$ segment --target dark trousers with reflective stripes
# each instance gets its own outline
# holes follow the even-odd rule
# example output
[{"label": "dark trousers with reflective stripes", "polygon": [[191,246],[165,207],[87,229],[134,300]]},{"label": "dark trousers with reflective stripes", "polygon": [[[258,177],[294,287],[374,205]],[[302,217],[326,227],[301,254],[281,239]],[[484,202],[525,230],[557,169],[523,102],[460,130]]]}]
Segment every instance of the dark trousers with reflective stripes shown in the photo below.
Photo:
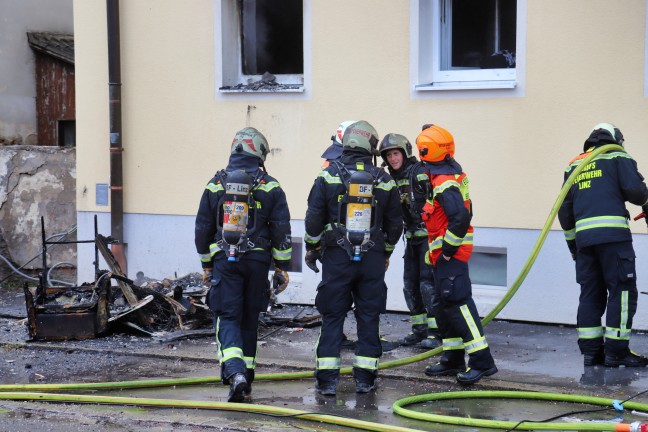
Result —
[{"label": "dark trousers with reflective stripes", "polygon": [[[269,263],[253,260],[243,255],[238,262],[230,262],[225,259],[214,259],[214,263],[212,285],[209,291],[207,302],[215,314],[217,332],[216,336],[219,347],[221,353],[230,348],[241,348],[244,357],[255,359],[257,350],[257,336],[259,313],[267,309],[269,302],[269,283],[268,279]],[[248,379],[253,378],[253,369],[248,371],[245,361],[238,356],[225,361],[221,365],[221,374],[224,384],[228,383],[229,378],[236,373],[247,373]]]},{"label": "dark trousers with reflective stripes", "polygon": [[[403,273],[404,286],[403,290],[406,303],[411,316],[425,314],[426,318],[434,316],[434,305],[435,297],[433,267],[425,263],[425,256],[429,251],[429,247],[426,239],[407,240],[404,257],[404,275]],[[427,336],[428,332],[427,319],[424,325],[412,325],[412,331]]]},{"label": "dark trousers with reflective stripes", "polygon": [[[579,248],[576,255],[576,278],[581,288],[577,318],[577,328],[601,327],[602,323],[602,315],[606,313],[606,328],[611,329],[631,329],[633,320],[637,307],[637,300],[636,273],[632,241],[603,244]],[[597,353],[604,345],[606,353],[617,356],[625,356],[629,351],[629,339],[621,340],[611,337],[599,338],[579,338],[578,343],[580,349],[583,354]]]},{"label": "dark trousers with reflective stripes", "polygon": [[[357,339],[355,351],[356,356],[378,358],[383,354],[379,334],[379,315],[385,309],[386,293],[384,288],[385,256],[382,251],[368,251],[359,262],[352,261],[345,250],[336,246],[328,246],[325,251],[322,261],[322,280],[318,286],[315,304],[322,317],[322,327],[316,350],[317,358],[339,358],[345,318],[352,304],[355,303],[355,314],[357,325]],[[327,381],[336,380],[340,370],[317,370],[316,375],[318,380]],[[354,376],[360,379],[365,375],[367,381],[373,382],[375,371],[361,370],[354,370]]]},{"label": "dark trousers with reflective stripes", "polygon": [[[478,336],[484,336],[483,328],[472,295],[472,287],[467,263],[451,258],[448,262],[440,255],[434,270],[437,305],[435,309],[435,314],[441,335],[443,339],[461,338],[465,344]],[[491,368],[495,365],[489,347],[469,353],[468,367],[475,369],[483,370]],[[444,350],[441,362],[450,365],[459,365],[464,364],[464,350]]]}]

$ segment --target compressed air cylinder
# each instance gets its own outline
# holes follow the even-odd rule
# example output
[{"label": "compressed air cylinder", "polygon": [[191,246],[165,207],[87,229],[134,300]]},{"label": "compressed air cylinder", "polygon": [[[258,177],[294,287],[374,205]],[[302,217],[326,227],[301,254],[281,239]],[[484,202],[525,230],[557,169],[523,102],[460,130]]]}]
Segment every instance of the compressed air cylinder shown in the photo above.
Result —
[{"label": "compressed air cylinder", "polygon": [[246,238],[249,211],[250,177],[245,171],[239,170],[228,173],[225,186],[225,193],[223,207],[223,220],[222,237],[225,243],[229,246],[228,261],[237,261],[237,246],[243,242]]},{"label": "compressed air cylinder", "polygon": [[347,238],[353,247],[353,261],[361,261],[361,246],[367,242],[370,237],[372,208],[373,200],[373,177],[365,171],[356,171],[351,176],[349,181],[346,220]]}]

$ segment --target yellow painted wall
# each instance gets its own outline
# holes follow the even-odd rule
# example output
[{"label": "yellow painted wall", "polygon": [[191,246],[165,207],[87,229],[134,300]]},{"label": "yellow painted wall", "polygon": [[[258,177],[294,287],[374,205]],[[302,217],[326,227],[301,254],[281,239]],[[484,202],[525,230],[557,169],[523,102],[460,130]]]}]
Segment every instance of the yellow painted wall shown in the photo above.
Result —
[{"label": "yellow painted wall", "polygon": [[[626,138],[626,147],[648,175],[648,103],[644,95],[646,22],[646,0],[568,0],[527,0],[525,93],[524,97],[448,98],[425,93],[419,98],[411,98],[410,63],[410,8],[412,3],[402,0],[311,0],[310,39],[312,84],[305,97],[216,95],[213,1],[209,0],[121,0],[121,24],[125,212],[134,213],[194,215],[202,189],[216,170],[225,167],[232,138],[237,129],[250,125],[264,132],[273,150],[266,163],[269,172],[280,180],[287,194],[293,219],[303,219],[307,195],[321,162],[320,157],[339,121],[362,118],[372,123],[381,135],[391,132],[401,133],[414,140],[422,123],[436,123],[452,131],[457,142],[457,158],[469,174],[475,212],[474,225],[484,227],[541,228],[562,183],[562,173],[569,160],[580,151],[592,125],[604,121],[618,124]],[[95,183],[109,183],[108,84],[105,0],[78,0],[74,1],[77,96],[78,211],[105,211],[109,208],[95,206]],[[634,224],[638,232],[645,232],[643,225]]]}]

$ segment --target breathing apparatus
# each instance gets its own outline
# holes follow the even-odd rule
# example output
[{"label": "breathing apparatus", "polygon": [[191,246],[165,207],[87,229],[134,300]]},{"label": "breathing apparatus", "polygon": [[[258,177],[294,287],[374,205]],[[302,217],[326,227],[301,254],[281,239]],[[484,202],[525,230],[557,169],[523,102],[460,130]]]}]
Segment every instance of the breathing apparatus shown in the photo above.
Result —
[{"label": "breathing apparatus", "polygon": [[223,216],[222,227],[222,240],[227,246],[227,256],[228,261],[237,261],[239,252],[241,252],[241,248],[246,248],[248,242],[247,229],[250,208],[254,206],[254,201],[251,193],[251,180],[249,175],[245,171],[237,170],[230,173],[227,177],[227,181],[223,183],[225,191],[222,207]]},{"label": "breathing apparatus", "polygon": [[346,197],[347,206],[346,217],[347,239],[352,246],[353,250],[352,261],[361,261],[361,254],[363,247],[370,241],[372,208],[374,206],[373,187],[373,177],[367,171],[356,171],[349,177],[348,190]]}]

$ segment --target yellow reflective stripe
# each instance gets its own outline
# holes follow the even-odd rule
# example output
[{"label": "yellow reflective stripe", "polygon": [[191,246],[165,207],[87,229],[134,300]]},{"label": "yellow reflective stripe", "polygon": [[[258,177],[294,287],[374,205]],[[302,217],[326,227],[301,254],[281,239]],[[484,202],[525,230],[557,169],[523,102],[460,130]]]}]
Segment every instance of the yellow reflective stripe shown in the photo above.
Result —
[{"label": "yellow reflective stripe", "polygon": [[609,339],[618,340],[630,340],[631,330],[627,329],[613,328],[607,327],[605,331],[605,337]]},{"label": "yellow reflective stripe", "polygon": [[214,193],[225,190],[221,184],[216,184],[209,182],[211,183],[207,184],[206,189]]},{"label": "yellow reflective stripe", "polygon": [[425,313],[421,314],[415,315],[410,315],[410,321],[412,325],[420,325],[425,324],[427,317]]},{"label": "yellow reflective stripe", "polygon": [[443,239],[444,238],[440,236],[436,238],[433,241],[428,243],[430,251],[433,251],[442,247]]},{"label": "yellow reflective stripe", "polygon": [[406,179],[401,179],[397,181],[396,182],[396,183],[398,187],[407,186],[410,184],[409,181],[409,179],[405,178]]},{"label": "yellow reflective stripe", "polygon": [[365,169],[364,162],[356,162],[356,169],[359,171],[364,171]]},{"label": "yellow reflective stripe", "polygon": [[372,370],[376,370],[378,368],[379,360],[378,358],[365,357],[359,356],[355,356],[355,360],[353,364],[353,367]]},{"label": "yellow reflective stripe", "polygon": [[336,176],[331,175],[328,171],[324,170],[321,170],[318,176],[319,177],[323,178],[326,183],[333,184],[341,184],[343,183],[340,177],[336,175]]},{"label": "yellow reflective stripe", "polygon": [[606,338],[617,340],[629,340],[631,335],[631,330],[627,328],[628,316],[628,311],[629,307],[628,302],[628,291],[623,291],[621,295],[620,328],[616,328],[606,327],[605,334]]},{"label": "yellow reflective stripe", "polygon": [[249,369],[255,369],[256,361],[255,362],[255,357],[244,357],[243,359],[246,365],[246,368]]},{"label": "yellow reflective stripe", "polygon": [[598,327],[581,328],[577,328],[578,336],[579,339],[589,339],[602,338],[604,334],[604,330],[602,326],[596,326]]},{"label": "yellow reflective stripe", "polygon": [[424,181],[429,179],[427,175],[423,173],[419,173],[418,175],[417,173],[416,179],[420,181]]},{"label": "yellow reflective stripe", "polygon": [[243,361],[243,352],[241,348],[237,347],[231,347],[221,351],[222,355],[221,360],[220,359],[221,364],[233,358],[239,358]]},{"label": "yellow reflective stripe", "polygon": [[566,240],[568,241],[575,240],[576,235],[574,234],[576,233],[575,228],[574,229],[566,230],[564,230],[564,235]]},{"label": "yellow reflective stripe", "polygon": [[470,354],[483,349],[488,348],[488,344],[484,336],[480,337],[466,343],[465,344],[465,349],[467,354]]},{"label": "yellow reflective stripe", "polygon": [[387,182],[379,182],[376,186],[377,189],[380,189],[388,191],[392,190],[392,189],[397,187],[395,182],[393,181],[395,180],[390,180]]},{"label": "yellow reflective stripe", "polygon": [[316,361],[316,369],[320,370],[325,369],[340,369],[341,362],[339,357],[330,357],[328,358],[317,358]]},{"label": "yellow reflective stripe", "polygon": [[622,228],[629,229],[629,226],[625,217],[623,216],[597,216],[599,217],[594,217],[582,219],[577,221],[575,229],[576,233],[589,229],[596,228]]},{"label": "yellow reflective stripe", "polygon": [[444,240],[448,243],[453,246],[459,246],[463,240],[463,238],[458,236],[454,234],[449,230],[446,230],[445,237],[444,235]]},{"label": "yellow reflective stripe", "polygon": [[306,233],[304,237],[306,243],[313,244],[320,242],[321,238],[323,233],[320,233],[320,234],[316,236],[312,236],[307,233]]},{"label": "yellow reflective stripe", "polygon": [[395,246],[390,244],[386,242],[385,243],[385,251],[390,252],[394,250]]},{"label": "yellow reflective stripe", "polygon": [[436,197],[436,195],[442,193],[447,189],[451,187],[455,187],[459,189],[460,189],[460,187],[459,183],[455,180],[450,179],[452,180],[447,180],[442,183],[438,186],[433,189],[433,197]]},{"label": "yellow reflective stripe", "polygon": [[260,190],[266,192],[268,192],[272,190],[272,189],[279,188],[280,184],[276,181],[269,181],[271,182],[257,184],[259,185],[253,189],[256,190]]},{"label": "yellow reflective stripe", "polygon": [[449,339],[444,339],[442,340],[443,348],[444,351],[455,350],[463,350],[464,348],[464,344],[462,339],[460,338],[447,338]]},{"label": "yellow reflective stripe", "polygon": [[463,316],[465,322],[470,330],[473,340],[477,340],[482,336],[479,330],[467,305],[463,304],[465,305],[460,306],[460,310]]},{"label": "yellow reflective stripe", "polygon": [[414,237],[427,237],[428,234],[426,230],[420,229],[422,230],[418,230],[414,233]]},{"label": "yellow reflective stripe", "polygon": [[435,317],[428,317],[427,319],[428,329],[438,329],[437,321],[436,321]]},{"label": "yellow reflective stripe", "polygon": [[202,262],[211,262],[212,258],[210,253],[206,254],[199,254],[200,260]]},{"label": "yellow reflective stripe", "polygon": [[277,260],[282,261],[290,260],[291,258],[292,248],[281,250],[274,248],[272,248],[272,255],[273,259]]},{"label": "yellow reflective stripe", "polygon": [[217,243],[214,243],[210,244],[210,256],[212,257],[218,252],[222,250],[218,245]]}]

